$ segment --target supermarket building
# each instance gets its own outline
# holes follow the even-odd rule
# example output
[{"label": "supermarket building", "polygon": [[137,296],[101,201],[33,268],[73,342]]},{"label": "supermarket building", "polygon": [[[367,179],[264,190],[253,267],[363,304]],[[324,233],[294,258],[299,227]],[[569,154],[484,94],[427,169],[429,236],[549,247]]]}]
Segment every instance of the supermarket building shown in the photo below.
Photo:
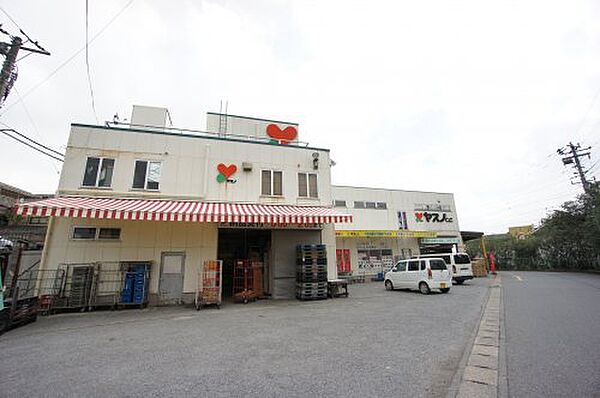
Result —
[{"label": "supermarket building", "polygon": [[344,186],[332,186],[333,206],[353,216],[353,223],[336,224],[336,254],[338,265],[338,271],[355,275],[369,275],[388,270],[397,261],[422,253],[462,251],[464,247],[459,228],[455,203],[453,194]]},{"label": "supermarket building", "polygon": [[[223,260],[223,296],[231,296],[234,262],[242,258],[264,264],[263,285],[266,296],[274,298],[293,298],[295,293],[296,244],[323,244],[327,246],[327,271],[329,280],[343,274],[373,274],[397,260],[428,250],[451,250],[452,246],[462,247],[453,196],[449,194],[332,186],[330,151],[326,149],[311,147],[299,140],[299,124],[208,112],[206,132],[167,127],[169,116],[165,108],[134,106],[130,123],[108,123],[104,126],[72,124],[56,198],[18,205],[17,212],[23,215],[50,217],[39,275],[47,275],[77,264],[120,264],[124,262],[144,262],[150,265],[149,305],[192,302],[203,263],[210,260]],[[116,281],[112,292],[106,291],[107,296],[114,296],[120,287]]]},{"label": "supermarket building", "polygon": [[231,290],[233,262],[238,259],[250,259],[265,264],[263,279],[265,294],[275,298],[294,298],[296,244],[324,244],[328,246],[328,275],[335,277],[336,271],[334,223],[350,222],[352,217],[331,207],[331,165],[329,150],[310,147],[298,140],[298,125],[293,123],[208,113],[207,132],[177,130],[166,127],[168,116],[166,109],[135,106],[130,125],[110,124],[103,126],[72,124],[56,198],[20,205],[17,210],[21,215],[51,216],[40,270],[49,271],[72,264],[138,262],[151,263],[149,294],[150,305],[192,302],[202,264],[207,260],[223,259],[223,293],[225,298]]}]

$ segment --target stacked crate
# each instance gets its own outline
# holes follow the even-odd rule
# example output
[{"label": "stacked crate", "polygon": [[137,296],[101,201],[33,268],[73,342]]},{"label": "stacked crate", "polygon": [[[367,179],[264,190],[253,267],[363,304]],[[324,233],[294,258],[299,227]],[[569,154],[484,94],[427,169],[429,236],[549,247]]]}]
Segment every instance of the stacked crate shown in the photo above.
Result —
[{"label": "stacked crate", "polygon": [[125,270],[123,288],[121,292],[121,299],[120,304],[128,304],[141,305],[146,303],[147,299],[148,275],[149,268],[147,264],[137,264],[128,266]]},{"label": "stacked crate", "polygon": [[296,294],[297,299],[305,300],[327,299],[327,289],[328,285],[327,278],[327,254],[325,245],[298,245],[297,250]]}]

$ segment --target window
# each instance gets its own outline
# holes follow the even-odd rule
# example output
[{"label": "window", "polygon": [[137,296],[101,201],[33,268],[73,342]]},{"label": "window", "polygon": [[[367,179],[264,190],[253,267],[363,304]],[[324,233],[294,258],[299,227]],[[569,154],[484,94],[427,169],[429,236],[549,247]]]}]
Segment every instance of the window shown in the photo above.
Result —
[{"label": "window", "polygon": [[344,200],[335,200],[334,202],[334,206],[337,207],[346,207],[346,201]]},{"label": "window", "polygon": [[120,239],[120,235],[121,229],[119,228],[100,228],[98,234],[98,239],[101,240],[118,240]]},{"label": "window", "polygon": [[115,160],[110,158],[88,157],[86,163],[84,177],[82,185],[88,187],[109,187],[111,186]]},{"label": "window", "polygon": [[444,261],[433,259],[431,260],[430,261],[430,266],[431,270],[447,270],[447,267]]},{"label": "window", "polygon": [[456,264],[468,264],[470,263],[470,259],[468,255],[466,254],[455,254],[454,256],[454,260]]},{"label": "window", "polygon": [[74,239],[87,240],[94,240],[96,236],[96,228],[92,227],[74,227],[73,230],[72,238]]},{"label": "window", "polygon": [[282,196],[282,171],[262,170],[261,195],[270,196]]},{"label": "window", "polygon": [[365,208],[365,203],[362,201],[355,201],[354,204],[354,208]]},{"label": "window", "polygon": [[394,268],[394,272],[402,272],[406,270],[406,262],[398,262]]},{"label": "window", "polygon": [[119,240],[120,236],[121,228],[108,228],[86,227],[73,227],[72,239],[81,240]]},{"label": "window", "polygon": [[298,173],[298,197],[305,197],[318,198],[317,178],[317,174],[311,173]]},{"label": "window", "polygon": [[135,162],[134,175],[132,187],[138,189],[155,190],[159,190],[159,184],[161,168],[161,162],[153,161],[143,161],[139,160]]},{"label": "window", "polygon": [[402,230],[406,230],[408,229],[408,225],[407,221],[406,212],[402,211],[398,211],[397,213],[399,229]]},{"label": "window", "polygon": [[385,202],[376,202],[376,208],[379,209],[387,209],[387,203]]},{"label": "window", "polygon": [[425,270],[426,268],[426,262],[425,260],[421,260],[420,263],[420,270]]},{"label": "window", "polygon": [[412,260],[408,262],[408,271],[418,271],[419,269],[419,260]]},{"label": "window", "polygon": [[376,207],[376,203],[374,202],[366,202],[365,204],[366,208],[373,209],[377,208]]}]

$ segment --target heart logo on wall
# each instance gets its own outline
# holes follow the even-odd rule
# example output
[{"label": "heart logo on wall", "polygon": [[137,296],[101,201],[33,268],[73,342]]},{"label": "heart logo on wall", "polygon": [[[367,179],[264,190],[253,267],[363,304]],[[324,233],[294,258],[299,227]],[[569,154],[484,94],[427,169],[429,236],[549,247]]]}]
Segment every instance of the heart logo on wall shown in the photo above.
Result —
[{"label": "heart logo on wall", "polygon": [[221,163],[216,167],[219,172],[217,179],[218,182],[224,182],[228,180],[237,170],[237,166],[234,164],[232,164],[228,166],[222,163]]},{"label": "heart logo on wall", "polygon": [[297,129],[291,125],[287,127],[282,130],[280,127],[275,124],[269,124],[266,129],[267,135],[277,142],[284,144],[289,144],[289,142],[294,140],[297,136]]},{"label": "heart logo on wall", "polygon": [[423,215],[425,215],[421,212],[415,212],[416,221],[418,222],[422,222],[423,220]]}]

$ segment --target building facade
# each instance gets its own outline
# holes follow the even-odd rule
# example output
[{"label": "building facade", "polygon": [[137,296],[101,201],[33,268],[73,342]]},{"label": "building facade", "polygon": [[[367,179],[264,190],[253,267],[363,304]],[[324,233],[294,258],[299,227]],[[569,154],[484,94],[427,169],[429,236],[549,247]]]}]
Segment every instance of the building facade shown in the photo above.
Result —
[{"label": "building facade", "polygon": [[353,215],[353,223],[336,225],[336,254],[339,271],[343,273],[359,274],[374,274],[389,269],[396,261],[422,253],[448,252],[463,249],[453,194],[344,186],[333,186],[332,190],[334,206]]},{"label": "building facade", "polygon": [[348,222],[352,217],[331,207],[332,195],[329,150],[299,144],[298,124],[209,113],[207,133],[167,128],[163,123],[168,112],[159,108],[136,107],[132,116],[136,126],[113,125],[99,126],[72,124],[56,198],[20,206],[19,214],[51,216],[41,267],[47,270],[57,269],[68,264],[142,262],[151,263],[149,291],[151,304],[191,302],[204,261],[223,259],[223,292],[227,297],[233,283],[233,265],[239,259],[249,259],[264,264],[263,282],[266,295],[276,298],[291,298],[295,294],[296,244],[325,244],[331,249],[328,254],[329,278],[337,277],[334,222]]}]

